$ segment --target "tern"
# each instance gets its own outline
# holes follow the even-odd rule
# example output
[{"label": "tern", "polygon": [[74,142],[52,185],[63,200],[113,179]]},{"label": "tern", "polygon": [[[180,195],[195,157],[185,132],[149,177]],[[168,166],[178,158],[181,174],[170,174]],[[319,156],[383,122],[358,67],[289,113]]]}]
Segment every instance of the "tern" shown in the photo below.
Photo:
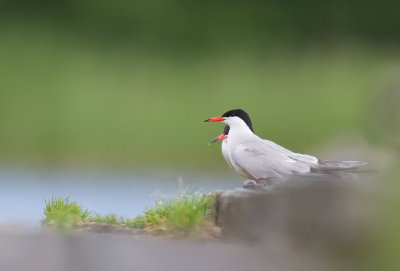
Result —
[{"label": "tern", "polygon": [[222,153],[224,158],[230,167],[237,173],[247,179],[253,180],[257,183],[265,184],[265,181],[276,180],[286,180],[294,176],[322,176],[355,170],[367,164],[366,162],[358,161],[333,161],[321,160],[311,155],[295,153],[271,141],[261,138],[254,133],[252,123],[248,114],[243,109],[234,109],[226,112],[221,116],[210,118],[204,122],[222,122],[226,124],[223,134],[217,137],[210,142],[222,141]]},{"label": "tern", "polygon": [[218,141],[222,141],[221,146],[221,148],[222,154],[229,167],[233,170],[235,170],[231,163],[230,159],[228,154],[227,143],[228,134],[230,129],[229,125],[225,125],[223,132],[223,133],[212,140],[211,140],[210,144],[211,144]]}]

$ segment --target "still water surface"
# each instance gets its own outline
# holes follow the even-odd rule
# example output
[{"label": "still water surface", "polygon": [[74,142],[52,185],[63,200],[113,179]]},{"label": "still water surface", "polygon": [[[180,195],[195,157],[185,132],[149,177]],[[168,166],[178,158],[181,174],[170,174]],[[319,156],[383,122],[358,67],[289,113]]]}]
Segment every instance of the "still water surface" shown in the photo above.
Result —
[{"label": "still water surface", "polygon": [[218,175],[214,176],[185,173],[181,175],[170,173],[155,173],[113,172],[50,170],[45,171],[33,170],[9,169],[0,168],[0,223],[9,223],[17,222],[32,226],[38,225],[43,217],[43,212],[45,201],[57,196],[69,197],[90,211],[103,215],[112,213],[125,217],[131,217],[141,214],[145,208],[153,206],[155,201],[163,197],[176,195],[183,188],[188,188],[193,191],[200,190],[205,193],[220,189],[231,189],[241,186],[242,180],[234,175]]}]

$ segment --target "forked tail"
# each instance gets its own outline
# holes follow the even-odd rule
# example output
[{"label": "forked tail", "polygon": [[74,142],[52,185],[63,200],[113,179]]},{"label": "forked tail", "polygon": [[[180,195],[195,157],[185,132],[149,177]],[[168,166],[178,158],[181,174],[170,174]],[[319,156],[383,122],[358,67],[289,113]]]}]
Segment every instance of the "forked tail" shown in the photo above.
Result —
[{"label": "forked tail", "polygon": [[334,161],[318,160],[318,163],[314,168],[319,171],[336,171],[351,170],[355,170],[367,165],[369,163],[362,161]]}]

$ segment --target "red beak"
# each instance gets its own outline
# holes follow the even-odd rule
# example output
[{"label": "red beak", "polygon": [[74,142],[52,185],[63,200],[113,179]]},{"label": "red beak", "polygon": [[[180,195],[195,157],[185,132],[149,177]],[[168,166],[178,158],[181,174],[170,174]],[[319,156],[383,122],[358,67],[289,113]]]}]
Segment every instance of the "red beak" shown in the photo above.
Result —
[{"label": "red beak", "polygon": [[226,135],[222,134],[217,138],[217,141],[220,141],[228,138]]},{"label": "red beak", "polygon": [[225,118],[218,116],[219,117],[215,117],[205,120],[205,122],[215,122],[224,121],[225,119]]},{"label": "red beak", "polygon": [[222,134],[212,140],[210,143],[211,144],[218,141],[221,141],[228,138],[228,136],[224,134]]}]

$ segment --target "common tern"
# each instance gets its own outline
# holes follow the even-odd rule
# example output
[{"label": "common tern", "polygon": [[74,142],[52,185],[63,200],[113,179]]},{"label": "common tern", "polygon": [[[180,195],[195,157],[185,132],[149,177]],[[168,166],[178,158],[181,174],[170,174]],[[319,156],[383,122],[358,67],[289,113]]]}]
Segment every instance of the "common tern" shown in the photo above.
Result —
[{"label": "common tern", "polygon": [[224,158],[230,167],[238,174],[248,179],[261,183],[271,180],[285,180],[294,176],[321,176],[343,172],[349,172],[367,164],[366,162],[358,161],[332,161],[322,160],[310,155],[295,153],[271,141],[261,138],[254,134],[252,123],[248,114],[243,109],[234,109],[226,112],[221,116],[215,117],[205,120],[205,122],[222,122],[226,124],[223,134],[213,139],[210,143],[222,140],[221,150]]},{"label": "common tern", "polygon": [[222,141],[221,146],[221,151],[224,158],[227,163],[232,170],[235,170],[231,163],[228,153],[227,144],[226,140],[227,142],[228,134],[230,129],[229,125],[225,125],[223,132],[223,133],[212,140],[211,140],[210,144],[214,143],[218,141]]}]

